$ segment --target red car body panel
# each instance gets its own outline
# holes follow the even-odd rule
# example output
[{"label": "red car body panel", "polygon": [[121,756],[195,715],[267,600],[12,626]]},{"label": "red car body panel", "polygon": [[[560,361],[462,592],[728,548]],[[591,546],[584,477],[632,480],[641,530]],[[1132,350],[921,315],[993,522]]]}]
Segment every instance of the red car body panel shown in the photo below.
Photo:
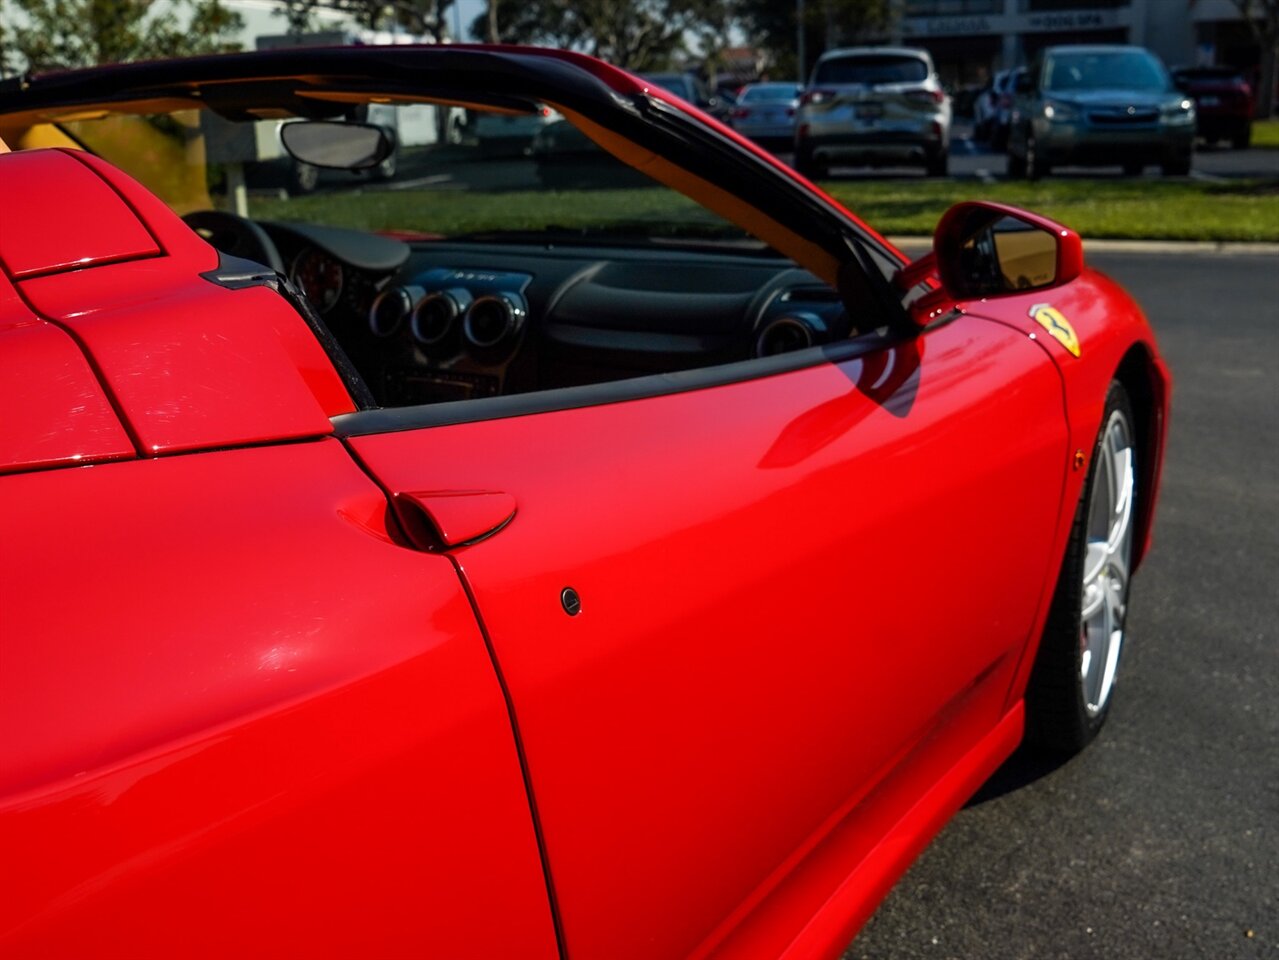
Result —
[{"label": "red car body panel", "polygon": [[[834,957],[923,845],[1021,740],[1024,690],[1083,482],[1110,379],[1129,382],[1145,434],[1141,532],[1149,537],[1169,383],[1144,317],[1118,287],[1096,273],[1036,294],[957,304],[937,288],[914,311],[922,333],[858,355],[834,353],[803,368],[656,396],[393,432],[361,431],[353,397],[305,319],[271,288],[214,283],[219,256],[138,183],[88,154],[37,151],[0,157],[0,197],[64,225],[28,247],[0,224],[0,395],[18,415],[0,429],[0,543],[21,545],[0,554],[0,770],[0,954],[16,956],[424,955],[428,957]],[[583,72],[625,95],[641,90],[633,77],[572,53],[460,47],[439,52],[566,91]],[[810,185],[725,127],[698,119],[781,182],[767,214],[781,222],[788,192]],[[822,194],[811,210],[828,256],[844,230],[880,239]],[[1072,357],[1030,315],[1044,301],[1070,319],[1083,349]],[[992,529],[1018,564],[990,570]],[[342,65],[340,51],[320,51],[315,62]]]},{"label": "red car body panel", "polygon": [[33,153],[17,153],[5,159],[5,175],[0,181],[0,207],[14,223],[29,224],[31,229],[7,230],[0,237],[0,257],[10,278],[18,280],[41,274],[160,255],[158,243],[118,194],[111,190],[69,151],[48,157]]},{"label": "red car body panel", "polygon": [[[1166,436],[1172,377],[1163,361],[1153,351],[1154,335],[1144,314],[1115,282],[1095,270],[1086,269],[1079,278],[1060,287],[988,301],[963,303],[960,308],[1001,320],[1044,345],[1059,369],[1068,419],[1071,468],[1066,475],[1057,532],[1052,545],[1052,556],[1063,556],[1074,518],[1070,505],[1079,502],[1101,423],[1107,386],[1116,377],[1122,379],[1138,406],[1140,508],[1136,520],[1132,569],[1136,570],[1150,549]],[[1072,324],[1080,345],[1080,357],[1074,356],[1032,318],[1036,307],[1047,302]],[[1022,697],[1034,661],[1034,645],[1028,647],[1009,693],[1009,705]],[[1046,581],[1041,615],[1045,619],[1056,578]]]},{"label": "red car body panel", "polygon": [[[386,498],[333,438],[316,442],[161,458],[5,477],[3,514],[0,541],[24,546],[0,555],[5,650],[0,678],[0,844],[6,866],[0,909],[0,955],[18,956],[556,956],[555,939],[534,831],[506,706],[466,597],[449,559],[402,547],[389,528]],[[68,543],[79,557],[111,558],[72,576],[74,601],[67,604],[67,578],[25,573],[65,568]]]},{"label": "red car body panel", "polygon": [[6,413],[0,420],[0,473],[65,464],[88,463],[134,456],[134,446],[114,412],[108,398],[83,354],[66,332],[34,316],[18,296],[10,281],[0,272],[0,406]]},{"label": "red car body panel", "polygon": [[[301,317],[278,296],[262,287],[232,291],[196,276],[217,267],[218,255],[155,198],[139,203],[142,187],[98,160],[84,162],[72,151],[33,151],[0,156],[0,178],[8,194],[40,196],[46,218],[63,225],[81,214],[83,206],[110,212],[62,236],[62,244],[81,243],[95,269],[70,269],[79,261],[51,239],[36,248],[44,260],[13,239],[0,246],[0,261],[31,311],[74,336],[99,372],[104,386],[141,452],[149,454],[325,435],[332,430],[328,417],[355,409],[331,362]],[[150,246],[130,254],[111,240],[122,223],[128,226],[127,238],[157,238]],[[74,187],[64,193],[48,187],[64,180]]]},{"label": "red car body panel", "polygon": [[[1006,322],[1037,338],[1051,354],[1060,371],[1070,427],[1070,448],[1091,458],[1102,415],[1106,388],[1111,380],[1120,375],[1144,409],[1137,425],[1144,435],[1139,460],[1142,499],[1134,547],[1133,569],[1139,566],[1151,543],[1171,392],[1171,374],[1154,349],[1154,334],[1143,312],[1117,283],[1098,271],[1087,269],[1077,280],[1057,288],[987,301],[961,304],[962,309]],[[1080,342],[1080,357],[1076,357],[1043,330],[1033,318],[1034,307],[1047,302],[1070,321]],[[1069,473],[1065,494],[1067,504],[1079,499],[1089,463],[1088,458]],[[1064,516],[1060,541],[1064,547],[1070,516]]]},{"label": "red car body panel", "polygon": [[[799,857],[820,850],[833,829],[862,815],[855,805],[907,756],[924,757],[944,718],[968,733],[927,767],[934,780],[1000,720],[1014,669],[1034,625],[1056,523],[1067,441],[1059,378],[1040,346],[1002,325],[962,316],[901,349],[740,384],[620,404],[351,439],[351,447],[388,490],[504,488],[519,505],[513,521],[494,536],[456,552],[507,684],[527,761],[570,956],[679,956],[714,947],[715,922],[763,900]],[[999,573],[1000,589],[990,586],[988,530],[1006,511],[1020,520],[1000,549],[1036,560]],[[581,595],[581,615],[566,616],[559,597],[566,586]],[[617,939],[656,915],[664,919],[642,939]]]}]

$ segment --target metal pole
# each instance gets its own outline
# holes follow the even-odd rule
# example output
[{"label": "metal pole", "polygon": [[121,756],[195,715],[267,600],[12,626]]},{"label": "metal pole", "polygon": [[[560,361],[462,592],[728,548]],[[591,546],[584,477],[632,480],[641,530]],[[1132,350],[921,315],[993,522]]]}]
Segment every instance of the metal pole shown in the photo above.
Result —
[{"label": "metal pole", "polygon": [[805,66],[806,66],[806,59],[804,9],[805,0],[796,0],[797,32],[797,81],[802,86],[806,85],[807,81]]}]

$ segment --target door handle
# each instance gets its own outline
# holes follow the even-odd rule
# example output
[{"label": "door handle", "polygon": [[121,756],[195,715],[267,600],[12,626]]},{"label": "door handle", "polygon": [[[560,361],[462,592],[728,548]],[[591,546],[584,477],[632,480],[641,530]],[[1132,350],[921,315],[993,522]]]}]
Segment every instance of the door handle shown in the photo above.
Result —
[{"label": "door handle", "polygon": [[433,490],[395,492],[390,501],[403,530],[414,546],[421,550],[438,551],[474,544],[491,536],[507,526],[514,517],[517,509],[515,498],[506,492],[486,490]]}]

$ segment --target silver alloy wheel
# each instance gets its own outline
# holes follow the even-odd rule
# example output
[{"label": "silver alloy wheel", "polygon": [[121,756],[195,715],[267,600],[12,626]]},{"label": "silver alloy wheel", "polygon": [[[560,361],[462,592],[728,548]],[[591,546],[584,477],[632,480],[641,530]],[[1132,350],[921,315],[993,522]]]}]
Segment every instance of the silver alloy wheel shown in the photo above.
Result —
[{"label": "silver alloy wheel", "polygon": [[1111,693],[1123,638],[1132,551],[1133,512],[1135,483],[1132,430],[1123,410],[1113,410],[1107,422],[1098,449],[1087,518],[1085,559],[1083,564],[1080,646],[1080,679],[1087,715],[1094,718],[1104,709]]}]

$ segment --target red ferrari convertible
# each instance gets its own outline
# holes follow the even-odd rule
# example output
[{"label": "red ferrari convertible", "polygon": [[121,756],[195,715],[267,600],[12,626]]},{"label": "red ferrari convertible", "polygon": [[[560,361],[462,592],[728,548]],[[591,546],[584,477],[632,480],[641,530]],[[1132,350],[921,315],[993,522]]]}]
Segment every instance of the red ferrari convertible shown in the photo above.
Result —
[{"label": "red ferrari convertible", "polygon": [[[813,185],[673,95],[590,58],[549,50],[461,47],[282,51],[22,77],[0,87],[0,521],[0,953],[7,957],[801,958],[837,956],[913,856],[1026,736],[1051,751],[1077,751],[1098,733],[1113,698],[1131,580],[1149,546],[1170,380],[1143,314],[1114,282],[1086,268],[1078,235],[1031,213],[987,203],[960,203],[939,221],[933,252],[913,263]],[[519,157],[486,157],[467,132],[480,114],[539,118]],[[287,194],[299,164],[314,192]]]}]

